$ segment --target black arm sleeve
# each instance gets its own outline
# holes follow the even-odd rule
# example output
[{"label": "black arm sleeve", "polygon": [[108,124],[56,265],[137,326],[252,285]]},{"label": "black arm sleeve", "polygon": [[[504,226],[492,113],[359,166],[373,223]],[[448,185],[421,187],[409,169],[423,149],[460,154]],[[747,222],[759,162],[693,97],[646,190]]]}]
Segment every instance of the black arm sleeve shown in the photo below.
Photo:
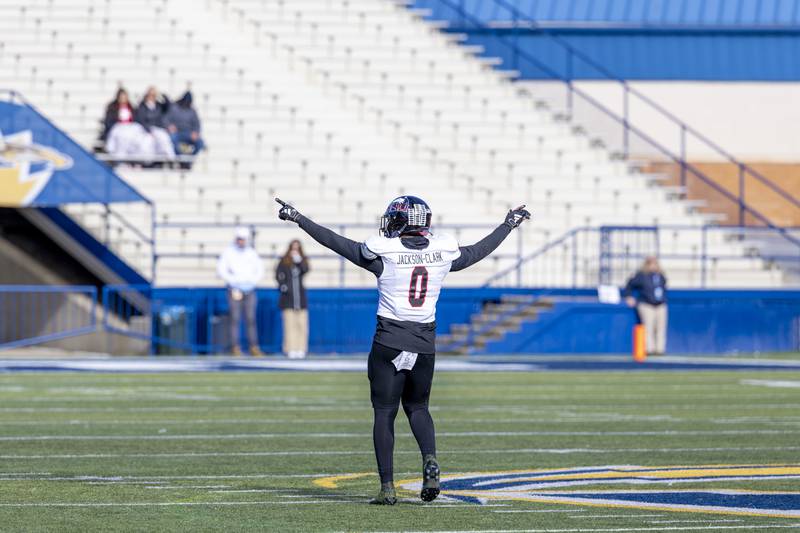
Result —
[{"label": "black arm sleeve", "polygon": [[316,241],[355,264],[373,273],[377,276],[380,276],[383,270],[383,265],[382,260],[378,257],[372,259],[368,259],[364,257],[361,251],[361,244],[357,242],[339,235],[329,229],[315,223],[301,214],[297,221],[298,225]]},{"label": "black arm sleeve", "polygon": [[482,260],[496,249],[510,233],[512,228],[505,224],[501,224],[492,233],[473,245],[459,248],[461,256],[452,263],[450,271],[457,271],[462,270]]}]

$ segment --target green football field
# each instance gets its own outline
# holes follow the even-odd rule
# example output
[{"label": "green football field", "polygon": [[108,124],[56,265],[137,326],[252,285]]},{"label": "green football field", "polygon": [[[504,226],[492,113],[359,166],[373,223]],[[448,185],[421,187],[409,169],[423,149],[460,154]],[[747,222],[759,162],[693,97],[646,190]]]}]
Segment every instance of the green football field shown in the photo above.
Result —
[{"label": "green football field", "polygon": [[[800,372],[648,372],[438,373],[433,390],[432,411],[437,426],[438,453],[445,478],[479,476],[481,481],[456,483],[431,505],[420,502],[412,487],[419,478],[420,459],[403,413],[398,416],[395,460],[396,482],[413,490],[400,490],[400,502],[392,508],[366,504],[377,489],[366,376],[358,373],[160,373],[156,374],[28,373],[0,374],[0,531],[533,531],[582,532],[746,530],[781,531],[800,527]],[[707,510],[721,504],[730,506],[724,514]],[[731,498],[742,498],[743,505],[731,505]]]}]

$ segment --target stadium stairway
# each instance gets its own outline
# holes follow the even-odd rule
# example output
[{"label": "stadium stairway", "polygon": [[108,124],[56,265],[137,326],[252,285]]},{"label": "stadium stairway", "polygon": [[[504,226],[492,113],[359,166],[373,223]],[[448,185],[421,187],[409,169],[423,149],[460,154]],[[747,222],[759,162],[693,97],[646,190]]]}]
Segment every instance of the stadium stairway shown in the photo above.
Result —
[{"label": "stadium stairway", "polygon": [[519,331],[522,323],[537,320],[541,312],[553,308],[553,299],[523,295],[503,295],[498,302],[488,302],[484,304],[480,312],[473,314],[467,324],[452,324],[449,333],[437,335],[437,353],[448,354],[466,354],[483,352],[488,342],[501,340],[508,334],[515,331]]},{"label": "stadium stairway", "polygon": [[[118,172],[157,204],[157,285],[216,285],[214,258],[230,241],[233,224],[255,224],[256,246],[271,267],[290,239],[303,236],[292,225],[278,225],[272,197],[277,194],[320,222],[333,225],[359,241],[375,230],[380,213],[391,198],[402,193],[422,196],[434,207],[434,223],[467,243],[480,239],[514,204],[527,202],[535,218],[518,239],[507,239],[495,257],[453,277],[458,285],[475,285],[516,263],[519,251],[530,253],[576,226],[663,224],[699,226],[716,221],[714,215],[699,213],[680,187],[661,187],[659,175],[643,173],[634,162],[617,160],[580,125],[567,122],[528,90],[519,92],[507,75],[493,69],[493,60],[474,57],[475,52],[399,1],[373,0],[33,0],[23,6],[0,4],[0,85],[18,89],[86,147],[94,144],[103,107],[120,84],[129,88],[135,103],[150,84],[175,97],[188,88],[193,90],[209,151],[200,155],[192,172],[119,167]],[[706,244],[709,255],[743,257],[738,261],[716,265],[713,286],[781,286],[783,272],[758,257],[748,257],[745,245],[720,235],[709,235]],[[315,263],[307,282],[312,286],[373,284],[372,275],[349,268],[341,278],[341,263],[308,239],[303,240]],[[691,284],[693,266],[684,258],[665,263],[673,287]],[[662,244],[687,256],[696,255],[701,235],[684,233]],[[66,210],[90,230],[102,232],[102,215],[70,206]],[[111,247],[124,258],[141,254],[140,244],[120,234]],[[150,227],[146,214],[123,207],[122,212],[137,227]],[[596,262],[597,250],[580,250],[579,262]],[[554,284],[572,283],[567,268]]]}]

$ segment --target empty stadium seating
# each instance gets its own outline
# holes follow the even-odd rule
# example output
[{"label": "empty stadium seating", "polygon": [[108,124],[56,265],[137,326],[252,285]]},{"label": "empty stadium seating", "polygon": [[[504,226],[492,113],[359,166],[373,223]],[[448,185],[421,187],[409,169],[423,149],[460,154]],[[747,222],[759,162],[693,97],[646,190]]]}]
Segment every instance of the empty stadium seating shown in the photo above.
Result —
[{"label": "empty stadium seating", "polygon": [[[390,199],[403,192],[423,197],[433,206],[435,225],[457,233],[463,243],[473,242],[491,229],[511,206],[527,202],[535,218],[520,236],[506,241],[494,259],[452,277],[459,286],[477,284],[515,263],[518,252],[530,253],[577,226],[652,224],[701,226],[715,221],[714,215],[698,213],[679,187],[661,187],[658,175],[642,173],[635,163],[616,159],[577,124],[558,119],[544,100],[519,88],[489,60],[473,57],[473,51],[396,0],[31,0],[25,6],[0,4],[0,86],[16,89],[86,147],[94,145],[103,108],[120,83],[128,88],[136,103],[150,84],[174,97],[191,88],[209,148],[190,172],[120,167],[120,173],[156,204],[157,283],[161,285],[215,285],[214,258],[229,242],[235,224],[255,224],[257,249],[271,261],[299,231],[276,220],[276,194],[322,223],[330,223],[358,241],[377,230],[377,219]],[[779,286],[783,274],[756,256],[733,262],[714,262],[711,286]],[[662,246],[683,257],[664,260],[673,286],[695,284],[701,232],[666,232]],[[341,269],[341,263],[306,238],[306,250],[316,257],[309,285],[369,285],[371,274]],[[116,251],[145,270],[148,252],[131,230],[117,224],[109,242]],[[741,257],[748,252],[739,241],[711,232],[705,248],[712,255]],[[105,231],[102,211],[70,206],[69,212],[99,234]],[[115,209],[139,228],[150,230],[149,212],[133,206]],[[596,267],[581,272],[581,286],[596,282]],[[566,268],[548,283],[557,285],[571,282]],[[595,264],[596,246],[575,252]]]}]

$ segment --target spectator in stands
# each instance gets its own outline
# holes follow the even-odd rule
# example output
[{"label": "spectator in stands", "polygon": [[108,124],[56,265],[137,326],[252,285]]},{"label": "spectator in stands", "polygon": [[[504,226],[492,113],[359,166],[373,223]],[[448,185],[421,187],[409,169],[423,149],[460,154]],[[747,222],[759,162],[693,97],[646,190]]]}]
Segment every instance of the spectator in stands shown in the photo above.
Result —
[{"label": "spectator in stands", "polygon": [[170,106],[170,102],[164,95],[160,95],[155,87],[149,87],[144,97],[135,112],[135,120],[145,129],[145,134],[140,144],[140,150],[143,157],[150,156],[170,160],[175,159],[175,153],[171,138],[166,129],[165,116]]},{"label": "spectator in stands", "polygon": [[[627,304],[631,307],[635,307],[645,330],[645,341],[647,352],[652,355],[661,355],[665,354],[667,325],[667,280],[659,265],[657,258],[649,255],[641,268],[628,282],[623,292]],[[633,295],[635,290],[638,295],[638,300]]]},{"label": "spectator in stands", "polygon": [[283,327],[283,351],[290,359],[304,358],[308,349],[308,323],[307,296],[303,281],[303,277],[309,272],[309,264],[299,240],[293,240],[276,268],[276,279],[280,289],[279,307],[282,311]]},{"label": "spectator in stands", "polygon": [[[191,92],[187,91],[175,104],[170,106],[165,118],[166,126],[171,136],[175,152],[180,155],[194,155],[204,149],[205,145],[201,135],[201,127],[198,115],[192,105],[193,98]],[[183,168],[190,168],[190,163],[182,163]]]},{"label": "spectator in stands", "polygon": [[264,273],[262,261],[255,249],[249,243],[249,230],[244,227],[240,227],[235,230],[234,242],[219,256],[217,267],[217,273],[225,282],[227,289],[227,298],[230,311],[230,337],[232,345],[232,353],[237,356],[242,354],[239,342],[239,332],[242,313],[245,318],[247,335],[251,355],[258,357],[263,355],[258,344],[256,321],[257,300],[255,290]]},{"label": "spectator in stands", "polygon": [[105,143],[105,150],[116,159],[124,159],[132,156],[137,157],[140,153],[141,140],[146,133],[141,125],[134,121],[134,111],[130,103],[128,93],[124,88],[120,88],[117,92],[115,99],[107,105],[104,121],[104,127],[101,138]]}]

